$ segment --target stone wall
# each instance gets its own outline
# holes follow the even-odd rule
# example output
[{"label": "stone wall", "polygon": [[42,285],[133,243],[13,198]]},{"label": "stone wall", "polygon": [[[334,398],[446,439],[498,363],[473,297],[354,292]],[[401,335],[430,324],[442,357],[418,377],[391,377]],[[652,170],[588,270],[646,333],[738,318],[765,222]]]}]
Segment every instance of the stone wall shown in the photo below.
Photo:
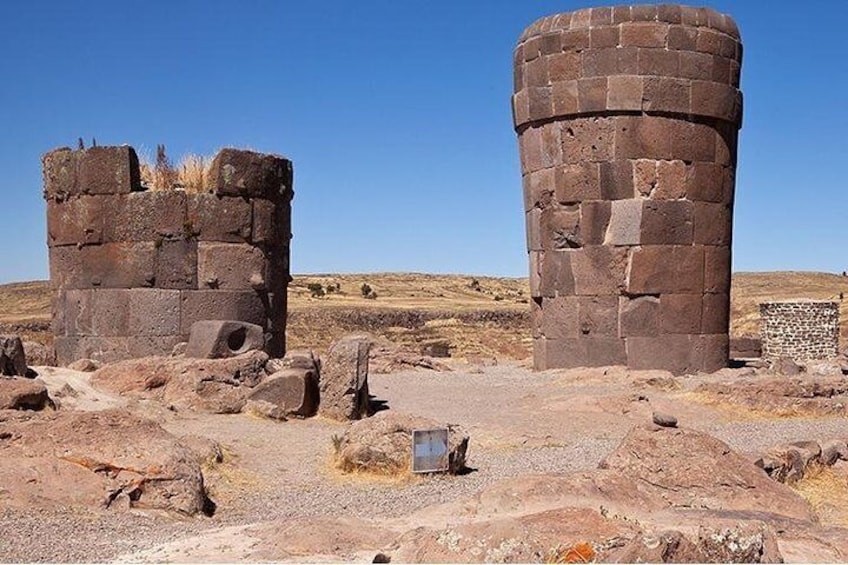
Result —
[{"label": "stone wall", "polygon": [[717,370],[728,363],[729,294],[732,222],[738,130],[741,124],[742,96],[738,89],[742,48],[733,19],[710,10],[668,5],[644,5],[586,9],[542,18],[525,30],[514,53],[514,123],[519,140],[530,269],[535,367],[539,369],[624,364],[636,369],[665,369],[678,373]]},{"label": "stone wall", "polygon": [[132,147],[119,146],[74,151],[64,148],[48,152],[43,159],[51,285],[54,291],[53,325],[54,343],[58,362],[63,365],[80,358],[92,358],[108,362],[134,357],[169,354],[176,343],[186,340],[193,322],[205,319],[236,319],[261,325],[266,330],[266,346],[270,354],[281,356],[285,348],[286,294],[289,277],[290,218],[292,193],[292,162],[279,156],[229,149],[217,153],[210,167],[208,192],[192,194],[180,189],[149,191],[141,186],[138,159]]},{"label": "stone wall", "polygon": [[773,359],[781,357],[789,357],[797,361],[802,361],[835,358],[838,354],[839,338],[839,303],[830,301],[785,301],[760,304],[762,351],[763,357]]}]

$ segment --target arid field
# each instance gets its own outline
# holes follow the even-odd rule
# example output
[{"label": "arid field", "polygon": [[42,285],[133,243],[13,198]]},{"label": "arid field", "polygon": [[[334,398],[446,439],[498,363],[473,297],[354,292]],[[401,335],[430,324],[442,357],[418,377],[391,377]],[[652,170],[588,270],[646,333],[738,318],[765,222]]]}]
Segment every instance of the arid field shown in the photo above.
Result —
[{"label": "arid field", "polygon": [[[453,357],[481,355],[517,359],[527,358],[532,350],[529,330],[527,278],[500,278],[466,275],[434,275],[414,273],[374,273],[370,274],[329,274],[297,275],[289,287],[287,340],[290,348],[312,348],[320,351],[344,334],[363,331],[415,349],[429,340],[447,340]],[[731,305],[731,335],[758,335],[759,313],[758,304],[765,301],[806,298],[839,300],[840,293],[848,294],[848,278],[837,274],[801,272],[767,272],[733,274]],[[15,332],[44,343],[49,342],[50,294],[46,280],[0,285],[0,330]],[[841,303],[841,337],[848,338],[848,300]],[[362,284],[370,286],[377,298],[364,298]],[[324,295],[316,298],[308,287],[320,284]]]}]

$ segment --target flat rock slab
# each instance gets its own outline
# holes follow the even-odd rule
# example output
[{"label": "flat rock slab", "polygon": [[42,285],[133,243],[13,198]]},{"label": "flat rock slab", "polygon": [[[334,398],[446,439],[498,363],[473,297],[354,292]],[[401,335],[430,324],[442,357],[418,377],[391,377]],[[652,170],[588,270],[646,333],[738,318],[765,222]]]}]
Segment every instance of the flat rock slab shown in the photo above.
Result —
[{"label": "flat rock slab", "polygon": [[39,380],[30,379],[19,377],[0,377],[0,410],[10,409],[13,410],[41,410],[51,404],[47,389],[44,383]]},{"label": "flat rock slab", "polygon": [[203,478],[196,456],[173,436],[152,421],[140,418],[122,410],[110,410],[101,412],[64,412],[34,413],[0,412],[0,454],[0,474],[3,478],[4,503],[24,507],[46,499],[58,505],[78,505],[92,507],[131,507],[167,510],[189,515],[199,513],[208,507]]}]

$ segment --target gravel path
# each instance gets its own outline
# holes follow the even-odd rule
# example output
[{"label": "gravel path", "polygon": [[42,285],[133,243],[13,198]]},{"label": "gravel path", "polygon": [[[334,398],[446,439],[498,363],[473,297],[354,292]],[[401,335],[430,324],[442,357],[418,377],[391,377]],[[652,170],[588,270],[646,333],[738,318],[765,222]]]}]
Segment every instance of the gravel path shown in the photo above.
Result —
[{"label": "gravel path", "polygon": [[787,441],[848,437],[848,420],[841,418],[754,420],[732,420],[731,413],[686,401],[685,397],[636,382],[630,376],[589,370],[580,379],[573,371],[536,374],[513,363],[470,372],[467,365],[455,365],[459,370],[443,373],[412,371],[370,376],[371,393],[393,409],[462,425],[470,434],[469,464],[473,471],[460,477],[433,476],[405,482],[341,477],[328,464],[333,435],[342,433],[344,425],[319,419],[277,423],[244,415],[218,416],[157,412],[163,426],[176,435],[199,434],[218,440],[227,450],[228,460],[204,473],[219,510],[210,518],[177,518],[138,511],[121,513],[52,508],[25,511],[0,508],[0,562],[55,562],[108,561],[120,555],[223,527],[286,518],[325,515],[396,517],[406,515],[425,506],[462,499],[499,480],[534,473],[565,472],[592,469],[611,451],[634,424],[648,421],[654,408],[675,413],[684,425],[706,431],[746,453]]}]

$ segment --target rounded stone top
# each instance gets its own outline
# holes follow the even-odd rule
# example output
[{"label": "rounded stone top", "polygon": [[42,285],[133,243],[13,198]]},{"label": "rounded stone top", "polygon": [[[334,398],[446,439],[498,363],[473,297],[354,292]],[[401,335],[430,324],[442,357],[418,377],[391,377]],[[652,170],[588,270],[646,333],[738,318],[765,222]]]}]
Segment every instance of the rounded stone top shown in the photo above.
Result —
[{"label": "rounded stone top", "polygon": [[630,22],[656,22],[710,28],[729,36],[738,41],[741,37],[738,27],[732,17],[709,8],[669,4],[628,5],[588,8],[541,17],[525,29],[518,41],[523,42],[532,37],[552,32],[586,29],[599,26],[614,25]]},{"label": "rounded stone top", "polygon": [[719,120],[741,128],[743,99],[739,90],[742,53],[739,31],[732,18],[710,9],[673,5],[628,5],[615,7],[589,8],[540,18],[525,30],[514,52],[514,124],[517,130],[529,124],[567,117],[615,112],[673,115]]}]

